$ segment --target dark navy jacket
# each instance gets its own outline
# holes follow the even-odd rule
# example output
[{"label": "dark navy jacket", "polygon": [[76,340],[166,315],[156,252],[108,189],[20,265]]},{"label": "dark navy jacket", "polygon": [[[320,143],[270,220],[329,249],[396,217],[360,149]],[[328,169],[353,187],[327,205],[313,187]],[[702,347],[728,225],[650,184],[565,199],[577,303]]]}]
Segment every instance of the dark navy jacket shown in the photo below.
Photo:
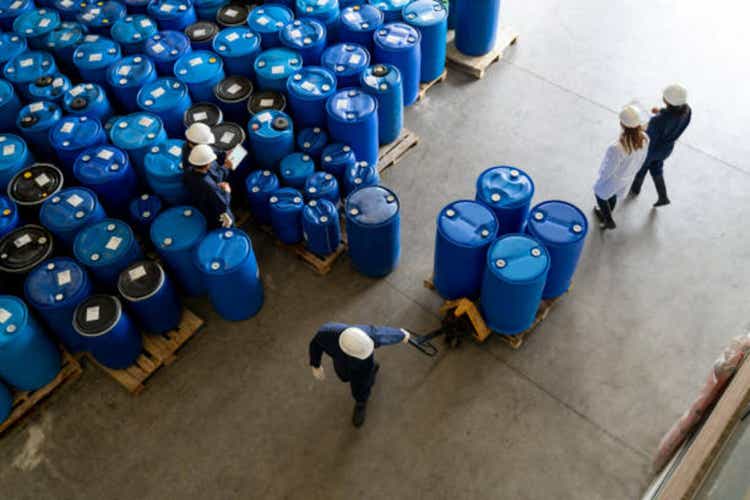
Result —
[{"label": "dark navy jacket", "polygon": [[319,330],[309,345],[310,365],[317,368],[321,366],[322,356],[324,352],[332,357],[335,370],[341,381],[351,383],[352,395],[357,402],[367,402],[373,382],[374,355],[362,360],[350,356],[343,352],[339,345],[339,337],[345,329],[353,326],[362,329],[374,342],[375,348],[395,344],[403,341],[405,334],[400,329],[382,326],[362,325],[350,325],[338,323],[326,323]]},{"label": "dark navy jacket", "polygon": [[677,141],[690,123],[692,111],[688,105],[684,113],[678,110],[663,109],[650,120],[647,131],[650,141],[648,154],[645,164],[660,161],[664,161],[672,152]]},{"label": "dark navy jacket", "polygon": [[230,171],[213,161],[207,173],[197,172],[190,164],[186,165],[183,176],[185,185],[190,193],[192,202],[205,216],[209,227],[214,228],[222,227],[218,216],[226,212],[234,220],[230,207],[231,199],[231,194],[226,192],[217,185],[222,182],[227,182]]}]

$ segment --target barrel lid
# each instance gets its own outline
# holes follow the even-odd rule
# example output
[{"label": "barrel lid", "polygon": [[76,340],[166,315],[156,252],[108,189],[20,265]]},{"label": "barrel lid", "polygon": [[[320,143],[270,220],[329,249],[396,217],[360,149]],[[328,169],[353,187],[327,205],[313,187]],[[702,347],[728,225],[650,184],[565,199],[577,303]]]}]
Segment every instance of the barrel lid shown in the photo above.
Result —
[{"label": "barrel lid", "polygon": [[46,101],[36,101],[25,106],[19,111],[19,115],[16,122],[19,129],[41,130],[48,129],[61,118],[62,114],[60,108],[54,102]]},{"label": "barrel lid", "polygon": [[368,0],[368,3],[375,7],[384,12],[401,12],[404,7],[409,4],[413,0]]},{"label": "barrel lid", "polygon": [[92,191],[83,187],[64,188],[56,194],[47,198],[40,210],[40,219],[44,226],[54,230],[60,230],[67,231],[78,228],[88,223],[89,218],[99,204],[96,194]]},{"label": "barrel lid", "polygon": [[192,42],[205,42],[213,39],[219,31],[219,28],[217,24],[209,21],[199,21],[190,25],[185,29],[185,33]]},{"label": "barrel lid", "polygon": [[339,13],[339,0],[296,0],[296,4],[295,6],[299,17],[308,16],[313,16],[313,17],[328,13],[338,15]]},{"label": "barrel lid", "polygon": [[165,279],[165,274],[163,269],[157,262],[150,260],[142,260],[131,264],[121,272],[118,278],[118,291],[127,301],[137,301],[144,300],[154,295],[163,286]]},{"label": "barrel lid", "polygon": [[345,177],[348,183],[356,189],[361,187],[375,185],[379,184],[379,174],[376,167],[374,165],[370,165],[365,161],[356,162],[347,168],[345,172]]},{"label": "barrel lid", "polygon": [[25,164],[28,157],[28,149],[24,140],[18,135],[4,133],[0,135],[0,174],[5,174],[15,170]]},{"label": "barrel lid", "polygon": [[377,111],[377,101],[370,95],[357,88],[342,89],[328,99],[326,107],[329,116],[344,122],[355,122],[363,119]]},{"label": "barrel lid", "polygon": [[142,86],[138,93],[137,98],[138,105],[142,108],[155,112],[166,110],[170,110],[182,102],[189,98],[187,85],[172,77],[161,77]]},{"label": "barrel lid", "polygon": [[348,165],[356,163],[356,157],[352,148],[347,145],[339,143],[334,143],[326,146],[323,150],[321,157],[322,166],[329,166]]},{"label": "barrel lid", "polygon": [[251,135],[267,138],[271,138],[293,133],[292,122],[288,115],[282,112],[274,110],[268,110],[256,114],[251,119],[248,126]]},{"label": "barrel lid", "polygon": [[552,200],[540,203],[531,210],[527,227],[530,234],[546,245],[565,245],[574,243],[585,238],[588,231],[588,220],[582,211],[570,203],[558,200]]},{"label": "barrel lid", "polygon": [[74,164],[74,176],[82,183],[86,185],[96,185],[106,183],[123,176],[126,172],[129,161],[126,153],[118,147],[106,144],[92,147],[85,150],[78,156]]},{"label": "barrel lid", "polygon": [[126,9],[124,5],[114,0],[105,0],[89,4],[77,15],[77,21],[86,26],[98,28],[101,27],[110,27],[126,15]]},{"label": "barrel lid", "polygon": [[16,333],[22,332],[27,323],[29,314],[28,309],[24,302],[20,299],[14,296],[6,295],[0,295],[0,345],[13,342],[15,332]]},{"label": "barrel lid", "polygon": [[67,90],[63,97],[63,106],[66,111],[71,112],[80,112],[84,110],[88,107],[89,103],[96,102],[101,96],[105,96],[103,88],[100,85],[91,83],[84,83],[73,86]]},{"label": "barrel lid", "polygon": [[285,80],[294,72],[301,68],[303,63],[302,59],[298,53],[290,49],[277,47],[261,52],[257,57],[254,63],[255,72],[259,73],[268,79],[281,80]]},{"label": "barrel lid", "polygon": [[328,135],[321,127],[309,127],[311,128],[306,128],[300,131],[297,136],[297,145],[300,150],[304,152],[319,151],[328,143]]},{"label": "barrel lid", "polygon": [[18,223],[18,215],[17,208],[14,202],[4,195],[0,194],[0,234],[6,234],[11,229],[15,227]]},{"label": "barrel lid", "polygon": [[284,26],[294,18],[293,12],[288,8],[282,5],[274,4],[267,4],[253,9],[250,13],[247,21],[249,26],[255,31],[259,33],[272,33],[280,31]]},{"label": "barrel lid", "polygon": [[320,42],[326,38],[326,27],[319,21],[312,18],[304,18],[300,19],[296,19],[285,24],[279,36],[284,44],[295,49],[304,49]]},{"label": "barrel lid", "polygon": [[3,63],[20,54],[27,50],[27,43],[25,38],[15,33],[0,33],[0,63]]},{"label": "barrel lid", "polygon": [[258,193],[269,193],[279,188],[279,180],[275,173],[269,170],[255,170],[249,174],[245,181],[246,189],[251,196]]},{"label": "barrel lid", "polygon": [[315,169],[314,161],[309,155],[302,153],[293,153],[286,156],[281,160],[279,168],[282,179],[306,179],[314,173]]},{"label": "barrel lid", "polygon": [[77,150],[97,142],[101,142],[103,127],[98,119],[85,116],[67,116],[58,121],[50,130],[50,140],[56,150],[70,151]]},{"label": "barrel lid", "polygon": [[182,56],[176,61],[174,68],[174,72],[177,77],[188,84],[195,83],[199,83],[212,80],[223,71],[223,63],[220,57],[210,51],[193,51]]},{"label": "barrel lid", "polygon": [[123,255],[127,254],[134,243],[134,234],[129,225],[122,221],[115,219],[103,219],[84,228],[76,235],[73,246],[73,251],[77,260],[90,267],[106,267],[119,260]]},{"label": "barrel lid", "polygon": [[196,251],[197,263],[202,272],[209,274],[224,274],[232,271],[244,263],[252,251],[252,244],[248,235],[239,228],[217,229],[207,234],[200,243]]},{"label": "barrel lid", "polygon": [[384,15],[382,11],[373,5],[365,4],[360,5],[354,5],[344,8],[341,12],[341,22],[349,31],[364,32],[369,32],[374,31],[382,25],[384,21]]},{"label": "barrel lid", "polygon": [[520,234],[510,234],[502,237],[494,242],[488,251],[487,258],[487,265],[490,272],[503,280],[518,283],[533,281],[547,273],[550,263],[549,254],[542,244],[530,237]]},{"label": "barrel lid", "polygon": [[413,26],[422,27],[431,26],[446,22],[447,24],[448,13],[445,7],[440,1],[434,0],[415,0],[410,3],[403,9],[402,14],[404,21]]},{"label": "barrel lid", "polygon": [[377,64],[364,70],[362,74],[361,81],[362,86],[372,92],[381,93],[388,93],[395,87],[400,86],[402,81],[400,70],[395,66],[388,64]]},{"label": "barrel lid", "polygon": [[182,157],[182,150],[186,141],[179,139],[168,139],[167,141],[152,147],[145,156],[144,161],[145,170],[148,177],[152,177],[169,182],[182,181],[183,172]]},{"label": "barrel lid", "polygon": [[53,57],[50,53],[41,51],[27,51],[17,55],[9,60],[4,67],[4,74],[6,79],[14,83],[30,83],[45,75],[55,73],[57,68]]},{"label": "barrel lid", "polygon": [[285,187],[272,192],[268,202],[274,210],[283,211],[302,211],[304,204],[304,199],[302,193],[296,189],[288,187]]},{"label": "barrel lid", "polygon": [[133,87],[141,88],[145,82],[154,77],[155,73],[155,68],[153,63],[150,58],[144,55],[131,55],[123,58],[111,65],[107,71],[107,78],[109,85],[114,88]]},{"label": "barrel lid", "polygon": [[89,297],[79,304],[75,309],[73,326],[76,332],[85,337],[95,337],[103,335],[109,332],[116,326],[120,319],[122,314],[122,305],[118,298],[110,295],[97,294]]},{"label": "barrel lid", "polygon": [[159,61],[173,61],[179,59],[182,55],[191,50],[189,39],[182,32],[166,30],[158,32],[149,37],[146,41],[144,49],[145,53],[154,60]]},{"label": "barrel lid", "polygon": [[223,119],[222,111],[219,107],[212,103],[207,103],[203,102],[192,105],[185,113],[183,121],[186,128],[195,123],[204,123],[212,127],[220,123]]},{"label": "barrel lid", "polygon": [[35,7],[33,0],[14,0],[10,1],[6,0],[0,4],[0,18],[5,19],[13,19],[20,15],[21,12],[27,11]]},{"label": "barrel lid", "polygon": [[193,2],[190,0],[152,0],[148,3],[147,12],[150,17],[157,20],[170,20],[179,18],[186,15],[189,10],[193,8]]},{"label": "barrel lid", "polygon": [[343,76],[348,76],[360,73],[370,64],[370,53],[362,46],[355,43],[341,43],[327,48],[321,55],[321,65],[338,75]]},{"label": "barrel lid", "polygon": [[131,200],[128,207],[131,220],[136,222],[138,224],[148,223],[154,219],[162,209],[162,201],[158,196],[150,194],[143,194]]},{"label": "barrel lid", "polygon": [[338,190],[338,182],[334,175],[326,172],[319,171],[314,173],[308,177],[305,186],[305,192],[309,195],[313,196],[323,193],[329,193]]},{"label": "barrel lid", "polygon": [[51,307],[59,307],[63,305],[71,305],[81,299],[81,293],[87,290],[88,279],[86,273],[76,261],[67,257],[57,257],[47,260],[33,270],[27,277],[24,284],[25,296],[36,307],[46,308]]},{"label": "barrel lid", "polygon": [[274,91],[261,91],[252,95],[248,103],[248,110],[252,116],[253,115],[270,110],[284,111],[286,107],[286,97],[281,93]]},{"label": "barrel lid", "polygon": [[336,91],[337,81],[335,76],[332,71],[323,67],[313,66],[308,66],[300,69],[291,74],[287,82],[287,91],[302,99],[308,99],[317,100],[324,99],[331,95]]},{"label": "barrel lid", "polygon": [[348,220],[352,220],[362,225],[379,225],[387,222],[397,215],[399,211],[399,202],[397,197],[393,191],[381,186],[367,186],[351,193],[348,197],[345,204],[346,216]]},{"label": "barrel lid", "polygon": [[437,223],[438,231],[447,239],[457,245],[467,247],[480,247],[488,245],[497,237],[499,226],[498,221],[493,211],[483,204],[474,201],[460,200],[449,204],[440,211]]},{"label": "barrel lid", "polygon": [[174,252],[189,249],[195,246],[206,235],[207,225],[206,220],[199,210],[190,206],[176,206],[161,212],[152,223],[150,230],[151,240],[158,249],[163,252]]},{"label": "barrel lid", "polygon": [[408,24],[395,22],[397,23],[392,23],[386,24],[375,32],[374,39],[375,43],[380,47],[386,50],[401,50],[410,48],[416,46],[420,43],[421,36],[420,32]]},{"label": "barrel lid", "polygon": [[158,26],[148,16],[141,14],[129,15],[115,22],[110,31],[111,37],[119,43],[126,44],[138,44],[142,43],[157,32]]},{"label": "barrel lid", "polygon": [[72,18],[77,16],[86,5],[86,2],[82,1],[68,0],[52,0],[52,7],[60,13],[62,18]]},{"label": "barrel lid", "polygon": [[[260,44],[260,37],[247,27],[239,26],[221,30],[216,36],[213,41],[213,50],[223,57],[239,57],[251,54],[259,50]],[[229,6],[234,8],[234,5]]]},{"label": "barrel lid", "polygon": [[317,225],[321,225],[338,224],[339,215],[336,206],[328,199],[323,198],[319,199],[310,200],[303,209],[303,218],[309,223]]},{"label": "barrel lid", "polygon": [[27,91],[29,95],[36,99],[47,100],[56,100],[63,96],[66,91],[70,89],[71,83],[67,76],[61,73],[57,73],[53,75],[45,75],[39,78],[34,82],[29,85]]},{"label": "barrel lid", "polygon": [[34,38],[43,36],[57,28],[61,23],[59,13],[54,9],[39,8],[41,9],[30,10],[22,13],[16,17],[13,23],[13,31],[28,38]]},{"label": "barrel lid", "polygon": [[126,116],[118,118],[114,123],[110,132],[110,137],[113,144],[126,150],[131,149],[136,149],[144,146],[157,140],[163,140],[163,124],[160,118],[156,115],[146,112],[137,112]]},{"label": "barrel lid", "polygon": [[121,58],[121,52],[120,45],[112,40],[102,37],[95,41],[91,42],[84,42],[75,49],[73,56],[73,61],[76,66],[91,69],[100,69],[105,68]]},{"label": "barrel lid", "polygon": [[63,174],[58,168],[51,164],[36,163],[31,166],[19,171],[10,182],[8,188],[8,193],[12,200],[19,206],[32,206],[41,204],[44,200],[58,192],[61,188],[63,184]]},{"label": "barrel lid", "polygon": [[480,175],[477,181],[477,199],[495,208],[515,207],[529,202],[534,193],[534,183],[528,174],[518,168],[510,166],[497,166],[486,170]]},{"label": "barrel lid", "polygon": [[241,102],[247,100],[254,90],[252,82],[247,77],[239,75],[232,75],[219,82],[214,89],[214,94],[221,102],[234,103]]},{"label": "barrel lid", "polygon": [[222,122],[222,123],[212,128],[212,130],[215,140],[214,147],[222,151],[228,151],[245,142],[246,135],[241,125],[231,122]]},{"label": "barrel lid", "polygon": [[52,253],[54,244],[52,234],[46,229],[37,225],[25,225],[8,233],[0,239],[0,271],[15,274],[28,272],[45,259]]},{"label": "barrel lid", "polygon": [[221,7],[217,13],[216,19],[219,24],[226,27],[233,27],[243,25],[247,20],[250,10],[248,6],[241,4],[231,3]]}]

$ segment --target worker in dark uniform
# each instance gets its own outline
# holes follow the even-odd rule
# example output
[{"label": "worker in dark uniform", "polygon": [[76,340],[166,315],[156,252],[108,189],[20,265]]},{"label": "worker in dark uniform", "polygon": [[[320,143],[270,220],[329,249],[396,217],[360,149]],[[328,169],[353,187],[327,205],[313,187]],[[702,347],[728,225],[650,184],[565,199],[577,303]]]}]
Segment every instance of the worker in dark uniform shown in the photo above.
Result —
[{"label": "worker in dark uniform", "polygon": [[325,373],[321,364],[323,352],[331,356],[336,373],[342,382],[350,383],[352,396],[356,400],[352,420],[354,426],[359,427],[364,423],[366,415],[366,405],[379,368],[374,358],[374,349],[382,346],[408,342],[411,336],[406,330],[381,326],[349,325],[337,323],[326,323],[320,329],[309,345],[310,363],[314,377],[321,381],[325,379]]},{"label": "worker in dark uniform", "polygon": [[193,147],[188,158],[188,163],[184,167],[184,183],[191,196],[192,202],[204,215],[210,228],[225,227],[231,227],[235,220],[231,210],[231,187],[227,181],[230,171],[226,166],[217,164],[217,155],[211,146],[207,144],[200,144]]},{"label": "worker in dark uniform", "polygon": [[663,174],[664,162],[671,154],[677,141],[690,124],[692,111],[687,102],[687,90],[680,85],[671,85],[664,90],[663,97],[666,107],[662,109],[654,108],[653,111],[655,115],[650,119],[647,131],[650,141],[648,154],[643,166],[636,175],[630,189],[630,195],[635,196],[640,194],[641,188],[647,173],[650,173],[657,191],[658,199],[654,207],[664,206],[670,204]]}]

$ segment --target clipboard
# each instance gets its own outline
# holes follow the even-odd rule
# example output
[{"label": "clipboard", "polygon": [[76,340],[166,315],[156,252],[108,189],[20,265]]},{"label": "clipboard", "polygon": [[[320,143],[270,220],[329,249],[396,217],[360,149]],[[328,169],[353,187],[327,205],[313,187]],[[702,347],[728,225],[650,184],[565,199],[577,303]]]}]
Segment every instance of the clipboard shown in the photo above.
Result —
[{"label": "clipboard", "polygon": [[231,169],[234,171],[241,163],[247,156],[248,152],[242,145],[236,145],[232,150],[228,152],[226,156],[226,160],[231,164]]}]

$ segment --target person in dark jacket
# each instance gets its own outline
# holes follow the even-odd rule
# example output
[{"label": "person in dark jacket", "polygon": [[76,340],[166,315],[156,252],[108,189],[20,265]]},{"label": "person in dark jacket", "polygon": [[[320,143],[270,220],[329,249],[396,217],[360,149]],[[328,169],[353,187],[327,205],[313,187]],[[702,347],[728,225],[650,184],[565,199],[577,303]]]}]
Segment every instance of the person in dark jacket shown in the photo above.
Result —
[{"label": "person in dark jacket", "polygon": [[231,210],[231,187],[227,181],[230,171],[227,167],[218,165],[216,154],[210,145],[204,144],[198,144],[190,151],[188,165],[184,167],[183,177],[185,185],[191,196],[192,202],[205,216],[208,224],[211,228],[224,227],[231,227],[234,223],[234,216]]},{"label": "person in dark jacket", "polygon": [[325,372],[321,365],[323,352],[328,354],[333,360],[335,371],[341,381],[350,384],[352,397],[356,400],[352,420],[354,427],[360,427],[364,423],[366,415],[366,405],[380,365],[374,360],[374,349],[383,346],[401,343],[408,343],[410,335],[406,330],[382,326],[358,325],[350,325],[338,323],[326,323],[319,330],[310,343],[309,348],[310,363],[314,377],[319,380],[325,380]]},{"label": "person in dark jacket", "polygon": [[650,173],[657,191],[658,199],[654,207],[664,206],[670,204],[663,174],[664,162],[671,154],[677,141],[690,124],[692,111],[687,102],[687,90],[680,85],[671,85],[664,90],[663,97],[666,107],[662,109],[654,108],[654,114],[649,123],[647,131],[650,141],[648,155],[643,166],[636,175],[629,192],[633,196],[639,196],[646,173]]}]

